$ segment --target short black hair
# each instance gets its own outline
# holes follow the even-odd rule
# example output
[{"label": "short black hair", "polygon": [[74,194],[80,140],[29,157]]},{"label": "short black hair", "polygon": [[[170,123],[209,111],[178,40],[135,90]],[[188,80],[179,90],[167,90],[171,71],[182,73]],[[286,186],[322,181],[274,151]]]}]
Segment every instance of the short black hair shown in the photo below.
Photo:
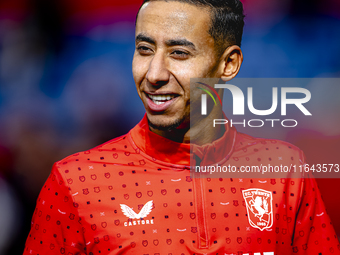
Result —
[{"label": "short black hair", "polygon": [[244,25],[244,21],[243,4],[238,0],[143,0],[143,5],[142,3],[141,8],[145,3],[155,1],[167,1],[165,2],[174,1],[181,2],[191,4],[199,7],[208,8],[211,13],[211,26],[209,30],[209,34],[211,35],[214,40],[215,44],[218,54],[223,53],[226,48],[231,45],[236,45],[241,46]]}]

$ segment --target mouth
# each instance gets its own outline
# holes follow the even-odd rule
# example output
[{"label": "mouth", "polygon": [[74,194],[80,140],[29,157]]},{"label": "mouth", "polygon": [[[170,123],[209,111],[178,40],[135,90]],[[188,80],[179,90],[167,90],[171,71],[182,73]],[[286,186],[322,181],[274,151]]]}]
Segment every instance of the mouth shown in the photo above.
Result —
[{"label": "mouth", "polygon": [[149,99],[153,101],[156,105],[160,105],[165,103],[171,100],[172,100],[177,97],[177,96],[173,94],[161,95],[156,95],[146,94]]},{"label": "mouth", "polygon": [[174,103],[179,96],[180,95],[172,94],[174,93],[162,94],[155,94],[145,93],[147,98],[147,103],[151,111],[160,112],[162,112],[170,108]]}]

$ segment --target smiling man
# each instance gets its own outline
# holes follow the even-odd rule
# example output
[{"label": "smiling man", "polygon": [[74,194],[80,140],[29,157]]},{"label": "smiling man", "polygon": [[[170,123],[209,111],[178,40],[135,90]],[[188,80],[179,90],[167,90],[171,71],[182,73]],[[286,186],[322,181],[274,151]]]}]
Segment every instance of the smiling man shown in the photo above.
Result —
[{"label": "smiling man", "polygon": [[314,179],[277,178],[273,179],[230,178],[227,174],[222,178],[193,178],[190,172],[190,163],[197,165],[232,165],[236,167],[269,162],[274,165],[304,164],[303,154],[298,148],[281,141],[254,138],[237,132],[234,128],[227,125],[214,128],[208,124],[211,119],[224,117],[221,107],[212,106],[207,117],[202,118],[194,125],[190,125],[190,109],[193,98],[201,95],[190,95],[190,78],[197,78],[228,81],[237,75],[243,59],[240,47],[244,21],[242,2],[235,0],[159,0],[149,1],[145,0],[138,14],[136,24],[136,46],[132,68],[137,91],[146,109],[146,114],[142,121],[126,135],[112,140],[93,149],[72,155],[56,163],[39,196],[24,254],[213,254],[265,255],[284,254],[340,254],[338,241],[321,199]]},{"label": "smiling man", "polygon": [[[212,16],[225,15],[221,10],[227,11],[228,5],[222,2],[218,3],[220,9],[213,14],[213,10],[204,5],[204,1],[146,1],[139,13],[136,24],[136,49],[133,62],[133,73],[138,93],[144,104],[151,131],[162,136],[180,142],[187,142],[191,139],[189,135],[190,119],[190,78],[202,77],[209,78],[221,78],[226,81],[235,77],[239,70],[242,62],[242,53],[240,47],[243,24],[242,4],[238,2],[233,3],[233,11],[239,11],[229,20],[235,25],[230,32],[225,24],[221,31],[216,30],[222,25],[215,17],[216,28],[212,26]],[[194,129],[201,132],[209,126],[203,121]],[[214,117],[222,117],[221,109],[215,109]],[[218,137],[210,137],[209,143]],[[233,39],[227,41],[228,37]]]}]

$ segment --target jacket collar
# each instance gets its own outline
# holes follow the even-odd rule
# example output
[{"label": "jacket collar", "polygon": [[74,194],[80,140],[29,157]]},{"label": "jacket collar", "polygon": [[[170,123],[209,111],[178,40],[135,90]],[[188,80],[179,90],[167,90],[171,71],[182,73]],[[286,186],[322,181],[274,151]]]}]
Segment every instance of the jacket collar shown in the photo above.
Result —
[{"label": "jacket collar", "polygon": [[228,159],[233,149],[236,137],[236,129],[226,124],[225,127],[225,133],[220,139],[216,140],[211,143],[200,146],[194,144],[184,143],[178,143],[158,135],[149,130],[146,114],[138,125],[136,125],[130,132],[134,144],[143,152],[154,159],[160,161],[174,165],[178,165],[187,166],[199,163],[202,165],[210,165],[223,162]]}]

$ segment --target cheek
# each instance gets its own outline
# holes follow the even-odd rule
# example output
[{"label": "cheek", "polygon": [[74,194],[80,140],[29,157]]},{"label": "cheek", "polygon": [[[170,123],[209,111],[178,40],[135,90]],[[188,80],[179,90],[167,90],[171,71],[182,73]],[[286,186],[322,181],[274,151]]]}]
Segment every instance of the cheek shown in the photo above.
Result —
[{"label": "cheek", "polygon": [[132,63],[132,69],[133,77],[137,87],[138,88],[144,77],[147,72],[147,68],[146,61],[142,61],[139,56],[134,56]]},{"label": "cheek", "polygon": [[138,94],[141,99],[141,86],[143,79],[143,77],[141,65],[139,65],[137,60],[135,59],[134,58],[132,65],[132,72],[135,84],[137,91]]},{"label": "cheek", "polygon": [[197,66],[197,64],[188,62],[184,62],[180,63],[176,62],[171,64],[169,69],[170,71],[180,83],[181,84],[186,84],[190,83],[190,79],[193,78],[200,78],[203,73],[202,67]]},{"label": "cheek", "polygon": [[190,74],[191,76],[192,69],[187,67],[188,66],[178,65],[174,65],[174,68],[172,68],[171,67],[170,72],[173,73],[176,78],[183,81],[183,79],[190,79]]},{"label": "cheek", "polygon": [[203,78],[208,77],[213,65],[216,63],[213,59],[206,57],[198,58],[192,60],[194,61],[183,62],[183,64],[174,63],[171,67],[173,73],[179,78],[188,80],[190,83],[190,78]]},{"label": "cheek", "polygon": [[132,67],[132,72],[134,80],[137,86],[139,77],[139,72],[138,67],[135,60],[133,60]]}]

